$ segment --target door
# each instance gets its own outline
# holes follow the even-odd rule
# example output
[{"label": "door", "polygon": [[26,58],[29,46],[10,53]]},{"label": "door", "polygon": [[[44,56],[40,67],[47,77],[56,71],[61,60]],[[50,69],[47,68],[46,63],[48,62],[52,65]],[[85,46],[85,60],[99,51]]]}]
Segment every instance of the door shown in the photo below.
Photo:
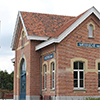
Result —
[{"label": "door", "polygon": [[26,70],[25,65],[25,61],[23,59],[21,66],[20,81],[20,100],[26,100],[26,71],[25,68]]}]

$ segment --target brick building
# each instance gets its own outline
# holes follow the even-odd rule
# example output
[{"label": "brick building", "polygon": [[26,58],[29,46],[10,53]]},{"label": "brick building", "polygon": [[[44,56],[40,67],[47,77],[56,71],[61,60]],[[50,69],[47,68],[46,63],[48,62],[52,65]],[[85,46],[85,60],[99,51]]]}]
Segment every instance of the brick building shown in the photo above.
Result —
[{"label": "brick building", "polygon": [[70,16],[66,16],[54,15],[37,13],[27,12],[19,12],[18,14],[12,41],[12,50],[15,50],[15,56],[14,79],[14,100],[39,100],[40,98],[40,94],[45,99],[51,98],[51,100],[72,100],[72,98],[75,100],[81,99],[92,96],[96,98],[100,96],[100,14],[96,8],[94,7],[93,7],[76,17]]}]

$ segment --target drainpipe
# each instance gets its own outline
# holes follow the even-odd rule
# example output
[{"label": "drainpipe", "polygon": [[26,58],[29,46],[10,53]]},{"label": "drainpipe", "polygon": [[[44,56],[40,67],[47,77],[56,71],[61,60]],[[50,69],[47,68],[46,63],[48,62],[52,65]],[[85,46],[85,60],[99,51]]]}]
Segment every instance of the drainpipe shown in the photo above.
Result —
[{"label": "drainpipe", "polygon": [[56,44],[54,44],[54,48],[55,56],[55,100],[56,100]]},{"label": "drainpipe", "polygon": [[42,63],[41,52],[41,50],[39,51],[40,63],[40,98],[42,95],[42,79],[41,75],[42,65],[41,67]]}]

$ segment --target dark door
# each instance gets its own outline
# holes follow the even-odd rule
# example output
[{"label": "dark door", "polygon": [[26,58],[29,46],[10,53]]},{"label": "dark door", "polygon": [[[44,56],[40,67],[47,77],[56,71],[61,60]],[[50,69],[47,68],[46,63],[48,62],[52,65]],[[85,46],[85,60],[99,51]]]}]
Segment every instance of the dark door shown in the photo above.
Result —
[{"label": "dark door", "polygon": [[21,62],[20,76],[20,100],[26,100],[26,69],[25,60],[23,58]]},{"label": "dark door", "polygon": [[26,72],[25,71],[21,72],[21,73],[20,77],[21,76],[20,89],[20,100],[26,100]]}]

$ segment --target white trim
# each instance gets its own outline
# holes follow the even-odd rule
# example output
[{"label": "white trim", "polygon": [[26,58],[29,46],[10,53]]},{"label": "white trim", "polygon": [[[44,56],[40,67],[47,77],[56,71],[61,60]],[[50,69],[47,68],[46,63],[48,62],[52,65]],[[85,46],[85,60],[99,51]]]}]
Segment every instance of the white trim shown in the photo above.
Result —
[{"label": "white trim", "polygon": [[[52,69],[51,67],[52,71],[52,90],[54,89],[55,90],[55,65],[54,64],[56,63],[52,62],[51,65]],[[54,71],[53,69],[54,66]],[[53,75],[54,73],[54,76]],[[54,77],[54,80],[53,78]],[[54,88],[53,86],[54,85]],[[53,84],[53,83],[54,83],[54,84]]]},{"label": "white trim", "polygon": [[67,29],[60,35],[56,38],[51,38],[51,39],[36,46],[35,49],[36,51],[51,44],[54,43],[59,43],[60,42],[67,36],[77,27],[89,16],[93,13],[97,16],[100,21],[100,14],[95,7],[93,7],[91,8],[85,13],[77,20]]},{"label": "white trim", "polygon": [[40,36],[36,36],[34,35],[32,36],[28,35],[24,22],[22,16],[20,12],[19,13],[19,17],[21,18],[22,24],[26,34],[28,40],[46,40],[50,37],[46,37],[42,36],[44,37]]},{"label": "white trim", "polygon": [[27,39],[30,40],[44,40],[42,41],[47,40],[48,40],[49,37],[39,36],[29,36],[28,34]]},{"label": "white trim", "polygon": [[[44,70],[44,88],[46,91],[47,87],[47,65],[45,63]],[[46,78],[46,79],[45,80],[45,78]]]},{"label": "white trim", "polygon": [[[99,83],[99,76],[100,70],[98,68],[98,90],[100,90]],[[99,61],[98,64],[100,63]],[[99,67],[99,66],[98,65],[98,67]]]},{"label": "white trim", "polygon": [[12,63],[15,63],[15,58],[13,58],[11,59]]},{"label": "white trim", "polygon": [[22,22],[23,27],[26,34],[27,37],[28,35],[24,22],[20,11],[19,12],[19,16]]},{"label": "white trim", "polygon": [[12,41],[11,46],[12,49],[16,48],[15,47],[15,43],[16,37],[16,33],[19,20],[19,11],[17,17],[17,18],[14,30]]},{"label": "white trim", "polygon": [[[77,78],[78,83],[78,87],[74,87],[74,89],[84,89],[85,87],[85,80],[84,75],[85,77],[84,72],[84,62],[82,62],[83,64],[83,69],[79,69],[79,65],[80,61],[76,61],[78,62],[78,69],[73,69],[74,72],[77,72],[78,76],[78,80]],[[82,78],[83,82],[83,87],[80,87],[80,72],[83,72],[83,80]],[[73,79],[75,80],[74,77]]]},{"label": "white trim", "polygon": [[18,37],[17,33],[18,35],[17,30],[19,19],[20,18],[25,32],[28,40],[44,40],[42,41],[48,40],[49,37],[43,36],[33,36],[35,35],[32,36],[28,35],[27,30],[24,23],[22,16],[20,11],[19,10],[18,14],[15,27],[12,41],[11,46],[11,47],[14,51],[15,47],[15,44],[17,39],[16,38],[16,34]]},{"label": "white trim", "polygon": [[59,43],[58,39],[54,38],[51,38],[51,39],[41,43],[39,45],[35,46],[35,49],[36,51],[40,49],[53,43]]}]

